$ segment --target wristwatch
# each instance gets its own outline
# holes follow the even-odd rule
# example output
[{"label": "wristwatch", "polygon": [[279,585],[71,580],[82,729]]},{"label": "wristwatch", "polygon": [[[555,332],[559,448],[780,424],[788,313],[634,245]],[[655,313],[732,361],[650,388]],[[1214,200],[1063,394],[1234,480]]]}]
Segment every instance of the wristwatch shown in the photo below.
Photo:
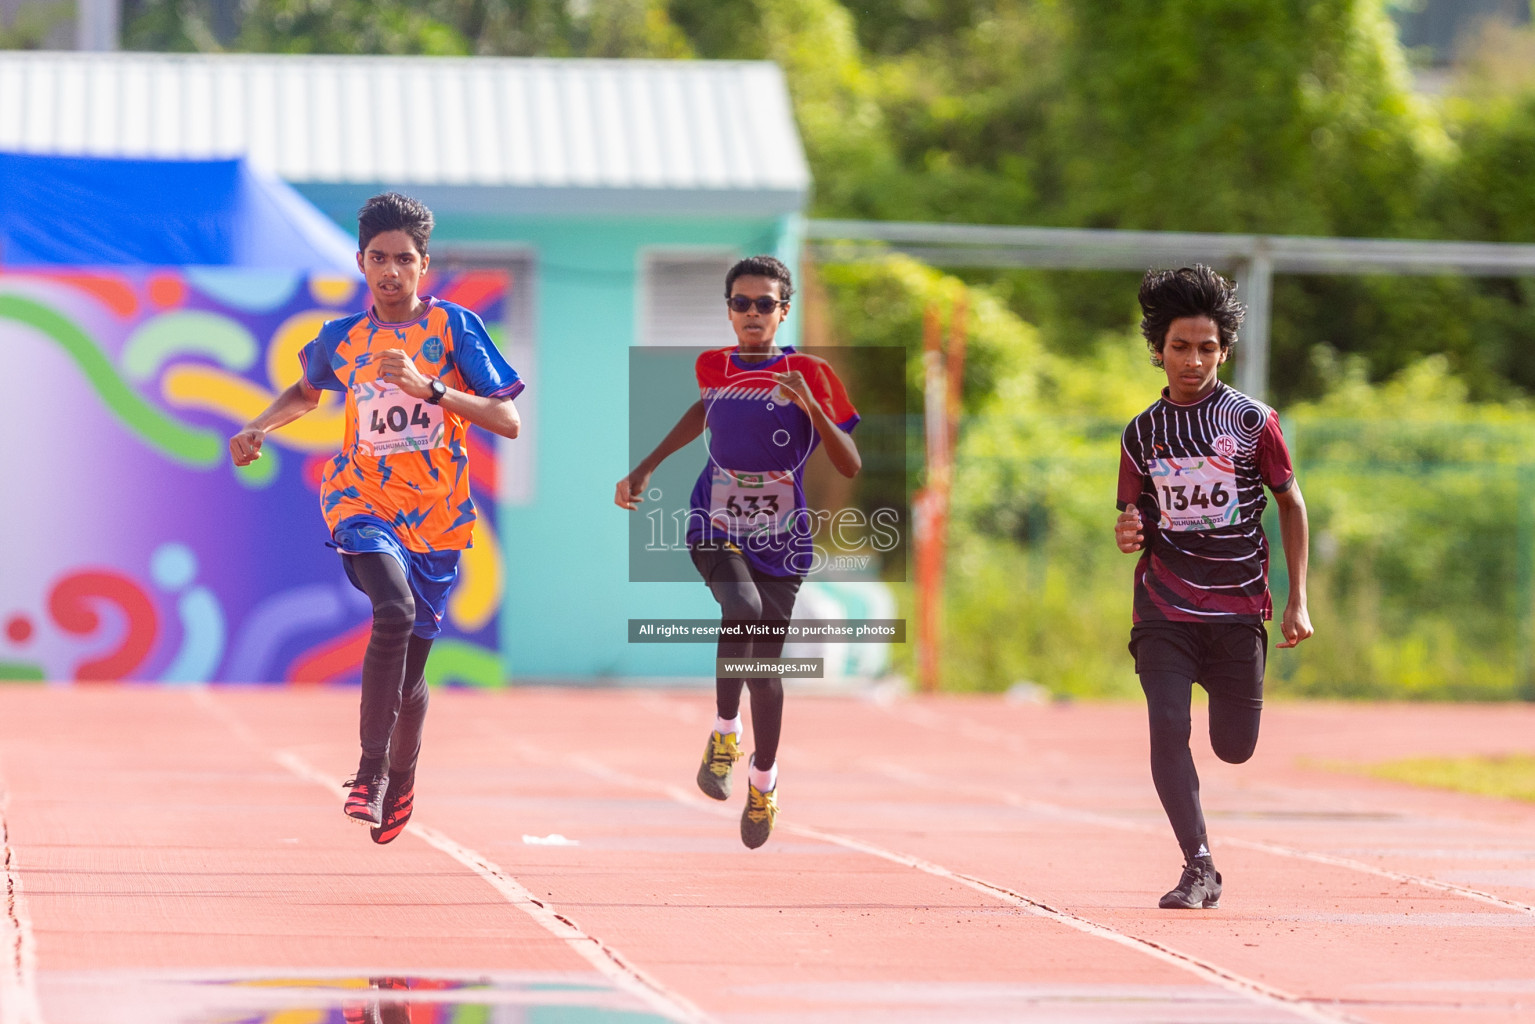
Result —
[{"label": "wristwatch", "polygon": [[430,393],[425,399],[429,404],[438,405],[447,393],[447,388],[439,378],[433,378],[430,383]]}]

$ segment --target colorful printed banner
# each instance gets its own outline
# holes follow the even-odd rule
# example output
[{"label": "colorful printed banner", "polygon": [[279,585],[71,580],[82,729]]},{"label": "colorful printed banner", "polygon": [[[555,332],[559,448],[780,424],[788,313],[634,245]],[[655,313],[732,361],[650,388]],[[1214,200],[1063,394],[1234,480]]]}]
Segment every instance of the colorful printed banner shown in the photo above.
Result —
[{"label": "colorful printed banner", "polygon": [[[9,368],[0,469],[6,541],[0,548],[0,679],[295,683],[356,680],[370,622],[367,600],[347,582],[319,512],[318,483],[321,466],[341,445],[344,415],[340,397],[326,393],[318,410],[269,436],[262,460],[237,471],[227,455],[227,437],[299,377],[298,351],[326,320],[357,311],[368,299],[362,281],[245,270],[189,269],[132,273],[0,273],[0,357]],[[503,570],[495,529],[496,461],[492,436],[471,429],[471,483],[480,518],[428,670],[433,682],[493,687],[503,681],[496,631]],[[478,311],[496,334],[508,296],[508,278],[499,272],[433,278],[430,291]]]}]

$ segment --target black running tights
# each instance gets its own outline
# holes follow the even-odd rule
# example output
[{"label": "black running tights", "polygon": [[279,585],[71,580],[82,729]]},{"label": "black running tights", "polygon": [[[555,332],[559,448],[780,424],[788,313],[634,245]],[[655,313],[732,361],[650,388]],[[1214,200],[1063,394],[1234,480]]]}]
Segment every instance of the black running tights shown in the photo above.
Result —
[{"label": "black running tights", "polygon": [[[741,554],[715,555],[696,560],[714,597],[720,603],[723,621],[788,625],[801,581],[800,577],[776,578],[753,572]],[[716,678],[717,713],[722,719],[734,719],[739,713],[743,681],[750,692],[753,741],[752,764],[761,771],[773,767],[781,735],[783,711],[783,686],[780,678]],[[779,658],[785,639],[780,636],[755,640],[719,639],[716,654],[721,659]]]},{"label": "black running tights", "polygon": [[[1199,796],[1199,782],[1190,749],[1192,679],[1173,672],[1142,672],[1139,678],[1147,699],[1150,729],[1151,767],[1155,788],[1179,843],[1188,859],[1206,839],[1206,827]],[[1209,727],[1212,750],[1227,763],[1243,763],[1251,757],[1257,744],[1262,702],[1233,700],[1212,693],[1209,702]]]},{"label": "black running tights", "polygon": [[414,775],[430,694],[423,674],[433,640],[414,636],[415,603],[406,575],[395,557],[378,553],[344,554],[350,580],[369,598],[373,609],[372,631],[363,661],[360,718],[360,736],[363,760],[383,764],[386,757],[390,774],[398,778]]}]

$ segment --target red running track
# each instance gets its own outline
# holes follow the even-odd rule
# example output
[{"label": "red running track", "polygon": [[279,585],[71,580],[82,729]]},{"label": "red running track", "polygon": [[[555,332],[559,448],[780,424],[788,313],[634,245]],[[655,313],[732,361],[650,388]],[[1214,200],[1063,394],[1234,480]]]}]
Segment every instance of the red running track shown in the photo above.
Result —
[{"label": "red running track", "polygon": [[713,707],[705,693],[545,690],[434,693],[412,825],[394,845],[379,848],[341,815],[341,781],[355,764],[356,692],[340,689],[0,688],[0,764],[8,897],[0,929],[0,1024],[142,1024],[712,1020],[725,1022],[1134,1021],[1469,1023],[1535,1020],[1535,805],[1423,790],[1327,771],[1326,762],[1530,750],[1535,707],[1274,704],[1253,762],[1229,767],[1195,745],[1225,895],[1218,911],[1159,912],[1154,901],[1177,880],[1178,855],[1148,779],[1142,708],[1135,705],[1020,705],[987,698],[876,699],[790,696],[782,758],[780,828],[762,851],[746,851],[736,836],[741,796],[718,806],[692,787]]}]

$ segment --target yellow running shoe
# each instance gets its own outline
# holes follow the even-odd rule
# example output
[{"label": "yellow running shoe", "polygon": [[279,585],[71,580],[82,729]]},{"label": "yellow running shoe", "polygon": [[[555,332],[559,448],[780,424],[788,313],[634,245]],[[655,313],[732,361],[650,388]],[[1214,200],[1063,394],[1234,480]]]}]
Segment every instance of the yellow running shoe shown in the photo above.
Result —
[{"label": "yellow running shoe", "polygon": [[729,798],[731,791],[731,775],[734,763],[743,756],[738,746],[737,734],[733,732],[721,733],[713,730],[710,735],[697,776],[698,786],[704,794],[714,799],[723,801]]},{"label": "yellow running shoe", "polygon": [[748,848],[755,849],[765,844],[771,834],[778,811],[776,799],[776,788],[765,793],[759,790],[749,781],[748,799],[741,819],[740,830],[742,841]]}]

